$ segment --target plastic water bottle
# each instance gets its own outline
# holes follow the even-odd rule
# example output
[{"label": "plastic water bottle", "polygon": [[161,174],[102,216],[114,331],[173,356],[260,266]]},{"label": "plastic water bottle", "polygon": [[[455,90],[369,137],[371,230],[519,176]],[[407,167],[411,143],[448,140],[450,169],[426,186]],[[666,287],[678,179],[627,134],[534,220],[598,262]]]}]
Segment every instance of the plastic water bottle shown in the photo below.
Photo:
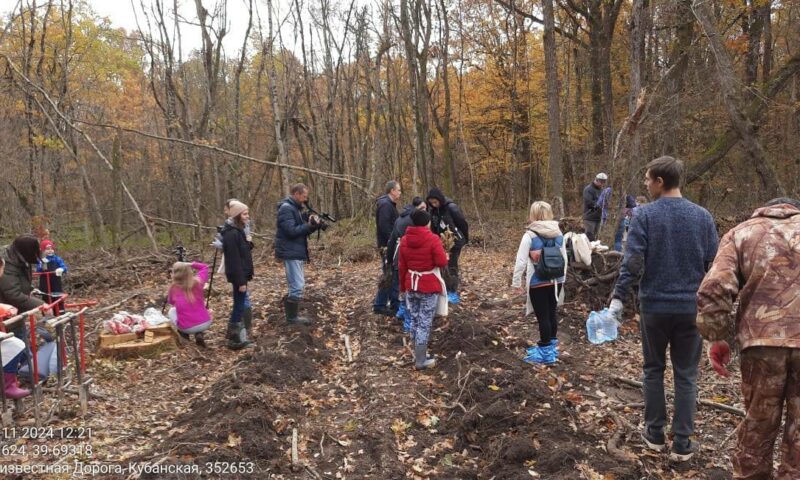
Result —
[{"label": "plastic water bottle", "polygon": [[609,314],[607,308],[599,312],[591,311],[586,323],[587,335],[590,342],[594,344],[599,344],[617,339],[618,333],[618,322]]}]

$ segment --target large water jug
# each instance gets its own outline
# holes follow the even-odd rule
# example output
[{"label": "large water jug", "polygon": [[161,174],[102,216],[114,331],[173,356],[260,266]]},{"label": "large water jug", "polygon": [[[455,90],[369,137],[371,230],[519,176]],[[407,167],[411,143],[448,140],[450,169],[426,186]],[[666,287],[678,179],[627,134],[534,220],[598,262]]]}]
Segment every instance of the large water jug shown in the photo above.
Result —
[{"label": "large water jug", "polygon": [[586,323],[587,335],[590,342],[594,344],[599,344],[617,339],[618,333],[618,323],[609,313],[607,308],[599,312],[591,311]]}]

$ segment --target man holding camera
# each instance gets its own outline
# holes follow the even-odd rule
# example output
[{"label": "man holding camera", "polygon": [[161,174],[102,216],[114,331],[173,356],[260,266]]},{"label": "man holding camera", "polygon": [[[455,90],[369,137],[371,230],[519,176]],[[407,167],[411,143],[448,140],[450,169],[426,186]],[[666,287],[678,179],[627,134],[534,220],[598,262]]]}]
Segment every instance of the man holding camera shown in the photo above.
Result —
[{"label": "man holding camera", "polygon": [[388,243],[398,216],[397,203],[401,195],[401,188],[399,183],[393,179],[386,183],[385,194],[378,198],[376,202],[376,232],[377,246],[381,253],[382,280],[373,304],[373,313],[389,316],[394,316],[398,308],[398,299],[399,293],[397,285],[390,281],[386,282],[386,276],[391,274],[392,257],[387,252]]},{"label": "man holding camera", "polygon": [[283,261],[288,285],[288,294],[284,299],[284,307],[287,323],[294,325],[308,325],[312,323],[310,319],[298,315],[299,305],[303,297],[305,283],[304,276],[304,263],[309,259],[307,238],[316,231],[327,227],[317,215],[310,215],[302,213],[303,205],[307,202],[309,189],[303,184],[299,183],[291,187],[289,196],[278,203],[277,228],[274,242],[276,258]]}]

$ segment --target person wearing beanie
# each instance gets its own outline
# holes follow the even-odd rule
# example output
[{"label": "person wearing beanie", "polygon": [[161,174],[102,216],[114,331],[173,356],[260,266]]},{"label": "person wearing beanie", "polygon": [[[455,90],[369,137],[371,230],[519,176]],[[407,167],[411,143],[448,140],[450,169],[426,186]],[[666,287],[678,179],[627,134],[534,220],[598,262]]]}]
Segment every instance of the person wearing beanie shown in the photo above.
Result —
[{"label": "person wearing beanie", "polygon": [[388,243],[396,221],[398,217],[397,203],[401,195],[401,186],[397,180],[389,180],[385,186],[385,194],[379,197],[376,202],[376,242],[381,258],[381,277],[378,290],[373,302],[373,313],[388,316],[394,316],[398,309],[398,292],[392,279],[391,258],[388,253]]},{"label": "person wearing beanie", "polygon": [[[20,399],[30,395],[30,390],[20,388],[18,385],[17,373],[22,362],[27,358],[25,344],[20,338],[14,337],[4,339],[0,344],[0,353],[2,357],[3,379],[4,393],[6,398],[13,399]],[[12,316],[18,314],[18,309],[10,305],[2,305],[2,310]],[[5,261],[0,257],[0,278],[4,275]]]},{"label": "person wearing beanie", "polygon": [[455,241],[449,252],[449,262],[447,268],[446,280],[448,293],[448,302],[456,304],[461,301],[458,292],[460,285],[460,277],[459,260],[462,249],[469,242],[469,225],[463,213],[455,202],[444,195],[439,188],[433,188],[429,191],[426,201],[431,218],[431,229],[434,234],[440,235],[448,231],[451,232]]},{"label": "person wearing beanie", "polygon": [[410,319],[407,314],[406,303],[404,299],[399,296],[398,246],[400,240],[405,233],[407,228],[413,225],[411,218],[411,214],[417,210],[426,210],[427,206],[423,198],[416,195],[412,200],[411,204],[405,206],[403,211],[395,222],[387,246],[387,255],[391,261],[393,290],[398,293],[398,300],[399,306],[395,315],[399,320],[403,321],[403,330],[408,333],[410,326]]},{"label": "person wearing beanie", "polygon": [[[37,261],[36,271],[44,274],[39,277],[39,290],[46,293],[44,300],[50,304],[57,300],[63,293],[62,275],[68,272],[67,266],[61,257],[55,254],[55,245],[53,240],[45,239],[40,242],[41,257]],[[58,316],[61,308],[57,305],[53,310],[54,315]]]},{"label": "person wearing beanie", "polygon": [[248,206],[241,202],[234,200],[229,202],[228,209],[229,220],[221,230],[224,259],[225,274],[228,281],[232,285],[233,305],[229,320],[227,333],[228,347],[233,350],[238,350],[250,345],[248,336],[252,336],[252,307],[249,300],[248,283],[253,278],[254,270],[252,256],[252,243],[248,242],[245,229],[250,220]]},{"label": "person wearing beanie", "polygon": [[[20,312],[25,312],[35,309],[44,305],[44,301],[31,294],[33,290],[32,281],[32,266],[36,264],[40,254],[40,247],[39,240],[33,235],[21,235],[16,238],[10,246],[5,247],[0,255],[3,259],[5,266],[4,272],[0,279],[0,303],[11,305]],[[27,339],[27,328],[23,322],[18,322],[8,331],[20,339]]]},{"label": "person wearing beanie", "polygon": [[[432,324],[440,302],[439,297],[446,294],[446,288],[439,269],[448,266],[448,259],[439,237],[430,230],[431,217],[425,210],[416,210],[410,214],[412,225],[408,227],[400,241],[398,262],[399,266],[400,292],[405,293],[408,313],[411,321],[410,331],[414,354],[415,368],[419,370],[435,367],[435,360],[427,356],[427,350]],[[446,299],[442,297],[443,303],[446,308]]]},{"label": "person wearing beanie", "polygon": [[0,303],[10,304],[21,312],[29,311],[44,304],[44,302],[38,298],[31,296],[32,289],[32,266],[37,264],[40,254],[40,244],[38,239],[31,235],[21,235],[14,240],[11,245],[4,248],[1,255],[5,262],[5,273],[0,279]]}]

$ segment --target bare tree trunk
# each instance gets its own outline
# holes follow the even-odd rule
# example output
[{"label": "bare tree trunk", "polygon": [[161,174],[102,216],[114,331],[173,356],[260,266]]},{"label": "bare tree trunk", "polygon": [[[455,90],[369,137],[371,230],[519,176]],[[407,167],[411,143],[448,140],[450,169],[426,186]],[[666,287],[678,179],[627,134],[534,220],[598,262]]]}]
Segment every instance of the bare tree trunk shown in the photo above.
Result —
[{"label": "bare tree trunk", "polygon": [[546,86],[548,109],[549,166],[551,182],[551,195],[554,200],[554,213],[558,219],[565,214],[565,210],[563,194],[563,166],[560,133],[560,101],[558,72],[554,26],[554,15],[553,0],[542,0],[542,4],[544,27],[543,45],[544,45]]},{"label": "bare tree trunk", "polygon": [[[279,153],[280,163],[284,165],[289,165],[289,160],[285,143],[283,123],[278,98],[278,86],[274,52],[273,19],[273,9],[272,0],[267,0],[268,18],[268,37],[266,41],[262,41],[262,54],[266,56],[268,64],[267,68],[269,81],[270,101],[273,112],[273,122],[275,134],[275,140]],[[290,187],[289,172],[285,166],[280,169],[282,190],[288,196]]]},{"label": "bare tree trunk", "polygon": [[770,196],[784,196],[785,191],[773,167],[769,164],[764,150],[757,137],[755,125],[740,106],[741,98],[735,83],[735,73],[731,59],[711,19],[712,15],[707,0],[695,0],[692,7],[693,13],[702,27],[716,59],[717,71],[724,102],[730,118],[732,125],[742,140],[743,146],[749,160],[759,177],[766,194]]}]

